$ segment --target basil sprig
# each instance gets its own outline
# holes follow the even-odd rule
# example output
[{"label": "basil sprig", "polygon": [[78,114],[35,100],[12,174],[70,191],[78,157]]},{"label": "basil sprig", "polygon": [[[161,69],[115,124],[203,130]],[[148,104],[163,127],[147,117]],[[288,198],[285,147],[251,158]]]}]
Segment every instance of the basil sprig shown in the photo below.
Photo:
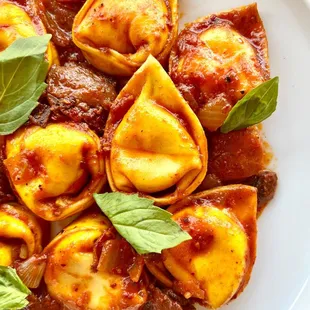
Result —
[{"label": "basil sprig", "polygon": [[37,105],[37,102],[46,87],[45,80],[48,70],[48,64],[45,58],[45,54],[51,35],[46,35],[18,39],[11,44],[7,49],[0,53],[0,135],[4,135],[12,133],[27,121],[29,116]]},{"label": "basil sprig", "polygon": [[141,198],[137,195],[131,195],[115,192],[116,193],[95,194],[94,197],[98,205],[112,223],[121,236],[127,240],[139,254],[154,253],[161,253],[162,250],[176,246],[184,241],[192,239],[187,232],[183,231],[177,223],[172,220],[171,213],[153,205],[153,201],[145,198]]},{"label": "basil sprig", "polygon": [[278,94],[279,77],[275,77],[268,81],[263,83],[249,92],[240,100],[237,103],[232,109],[229,114],[221,128],[221,133],[227,133],[234,130],[239,130],[259,123],[266,119],[276,110]]},{"label": "basil sprig", "polygon": [[16,310],[25,308],[28,304],[27,297],[31,292],[23,283],[18,276],[14,268],[8,267],[0,266],[0,309],[5,309]]}]

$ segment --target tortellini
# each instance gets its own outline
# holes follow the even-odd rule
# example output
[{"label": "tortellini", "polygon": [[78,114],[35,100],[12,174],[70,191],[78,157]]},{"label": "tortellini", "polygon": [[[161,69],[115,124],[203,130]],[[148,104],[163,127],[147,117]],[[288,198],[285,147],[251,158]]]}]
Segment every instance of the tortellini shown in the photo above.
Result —
[{"label": "tortellini", "polygon": [[256,3],[242,7],[226,12],[211,15],[186,25],[185,29],[180,33],[170,58],[170,75],[178,88],[197,114],[203,126],[211,131],[215,131],[222,125],[231,109],[243,96],[269,78],[268,42],[263,24],[258,12]]},{"label": "tortellini", "polygon": [[42,232],[40,224],[32,213],[22,207],[22,206],[15,203],[8,204],[0,204],[0,266],[10,266],[17,260],[24,260],[35,254],[41,253],[42,247]]},{"label": "tortellini", "polygon": [[150,54],[157,58],[161,63],[165,63],[169,55],[171,48],[175,41],[177,34],[177,28],[178,14],[177,12],[178,0],[87,0],[83,7],[76,16],[73,26],[72,34],[74,43],[81,49],[89,62],[97,68],[109,74],[121,76],[131,76],[145,61]]},{"label": "tortellini", "polygon": [[[4,50],[16,40],[16,39],[23,38],[47,34],[43,24],[37,16],[34,16],[34,12],[29,6],[23,7],[11,1],[0,0],[0,52]],[[47,50],[46,57],[50,65],[59,63],[57,52],[53,44],[50,42]]]},{"label": "tortellini", "polygon": [[173,203],[190,194],[196,189],[205,177],[207,169],[207,141],[202,127],[196,116],[182,97],[165,71],[153,56],[149,56],[148,60],[134,75],[120,93],[111,108],[105,131],[104,146],[106,153],[106,165],[108,178],[110,186],[113,191],[121,191],[130,193],[137,192],[154,200],[157,205],[165,205]]},{"label": "tortellini", "polygon": [[159,258],[152,258],[152,254],[147,260],[147,265],[150,271],[162,282],[167,286],[173,288],[187,298],[193,297],[199,299],[212,308],[217,308],[226,303],[243,291],[249,280],[256,256],[256,246],[257,228],[256,223],[257,201],[257,190],[253,187],[242,185],[230,185],[199,193],[188,197],[167,209],[173,214],[173,219],[186,231],[192,236],[192,240],[187,241],[171,249],[164,250]]},{"label": "tortellini", "polygon": [[85,125],[70,123],[53,123],[44,128],[33,126],[23,127],[7,138],[6,145],[6,158],[4,162],[12,185],[22,202],[37,215],[49,221],[53,221],[63,219],[88,207],[93,203],[93,194],[101,190],[106,181],[103,156],[98,136]]},{"label": "tortellini", "polygon": [[[66,228],[45,248],[44,253],[47,257],[47,263],[44,278],[49,294],[55,299],[60,302],[68,309],[108,310],[109,309],[138,309],[138,306],[144,304],[147,298],[146,281],[142,269],[139,275],[134,281],[128,276],[127,267],[133,259],[134,252],[126,242],[122,240],[114,233],[110,223],[102,214],[96,213],[91,213],[81,217]],[[98,260],[95,256],[99,253],[98,248],[101,252],[98,266]]]}]

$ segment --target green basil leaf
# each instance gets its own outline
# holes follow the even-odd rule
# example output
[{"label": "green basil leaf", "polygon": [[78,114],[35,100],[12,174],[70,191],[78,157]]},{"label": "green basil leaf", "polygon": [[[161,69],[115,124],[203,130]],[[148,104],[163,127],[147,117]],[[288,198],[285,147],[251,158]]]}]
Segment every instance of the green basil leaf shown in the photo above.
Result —
[{"label": "green basil leaf", "polygon": [[192,239],[187,232],[183,231],[177,223],[172,220],[171,213],[153,205],[153,201],[145,198],[141,198],[137,195],[131,195],[115,192],[116,193],[94,194],[94,197],[98,205],[112,223],[121,236],[127,240],[139,254],[154,253],[161,253],[162,250],[176,246],[184,241]]},{"label": "green basil leaf", "polygon": [[21,309],[25,308],[28,304],[27,297],[31,292],[23,283],[18,276],[14,268],[8,267],[0,266],[0,309]]},{"label": "green basil leaf", "polygon": [[237,103],[232,109],[229,114],[221,128],[221,133],[227,133],[231,131],[245,128],[259,123],[266,119],[276,110],[278,94],[279,77],[275,77],[268,81],[263,83],[257,87],[252,90],[240,100]]},{"label": "green basil leaf", "polygon": [[47,86],[44,82],[48,71],[48,64],[45,58],[45,54],[48,43],[51,39],[51,35],[38,36],[18,39],[11,44],[7,49],[0,53],[0,135],[4,135],[12,133],[27,121],[30,114],[37,105],[37,101]]}]

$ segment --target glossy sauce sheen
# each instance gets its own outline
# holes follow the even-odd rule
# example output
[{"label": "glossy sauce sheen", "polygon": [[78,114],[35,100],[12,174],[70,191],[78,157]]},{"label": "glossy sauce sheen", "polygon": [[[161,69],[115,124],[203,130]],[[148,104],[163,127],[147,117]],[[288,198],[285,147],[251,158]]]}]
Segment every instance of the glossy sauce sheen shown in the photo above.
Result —
[{"label": "glossy sauce sheen", "polygon": [[214,308],[218,308],[232,298],[241,293],[249,280],[256,256],[256,236],[257,232],[256,221],[257,193],[255,188],[242,185],[230,185],[203,192],[190,196],[170,207],[168,211],[172,213],[175,220],[192,236],[192,240],[184,242],[175,248],[164,250],[161,256],[147,258],[147,267],[156,278],[167,286],[172,288],[184,296],[198,298],[202,303]]},{"label": "glossy sauce sheen", "polygon": [[[47,265],[45,273],[45,281],[48,290],[52,297],[56,298],[64,304],[68,306],[73,305],[77,309],[92,309],[96,310],[115,309],[125,309],[131,306],[137,306],[141,305],[146,301],[147,295],[146,287],[147,283],[144,273],[142,274],[133,281],[130,275],[132,268],[132,264],[137,258],[137,256],[130,246],[123,240],[114,239],[117,235],[108,231],[111,227],[109,221],[101,214],[94,212],[81,217],[70,225],[60,234],[44,249],[44,253],[48,255]],[[109,251],[109,245],[113,241],[116,247],[113,251]],[[100,251],[94,251],[98,241],[102,244],[99,245]],[[106,234],[105,240],[100,241],[100,236]],[[104,264],[100,266],[100,259],[104,259]],[[99,254],[99,264],[97,264],[98,260],[97,254]]]},{"label": "glossy sauce sheen", "polygon": [[6,158],[4,162],[12,185],[20,198],[36,215],[51,221],[61,219],[89,207],[93,202],[92,194],[101,190],[105,182],[105,175],[103,155],[100,150],[100,142],[98,137],[86,126],[82,124],[67,123],[49,124],[45,129],[37,126],[31,126],[20,129],[6,139]]},{"label": "glossy sauce sheen", "polygon": [[106,153],[107,173],[112,191],[138,192],[153,199],[159,205],[166,205],[175,201],[195,190],[202,181],[206,173],[207,153],[207,141],[199,121],[177,90],[167,74],[154,57],[150,56],[144,64],[133,76],[120,93],[112,105],[104,136],[104,149]]},{"label": "glossy sauce sheen", "polygon": [[[186,26],[177,39],[178,25],[177,0],[11,0],[0,0],[0,51],[11,43],[6,31],[10,29],[19,37],[50,32],[53,36],[46,57],[50,65],[46,91],[40,99],[40,104],[30,117],[30,122],[0,143],[3,147],[0,170],[0,219],[6,229],[0,229],[0,264],[17,266],[31,255],[43,253],[47,264],[41,286],[28,297],[30,303],[26,309],[73,310],[135,309],[144,310],[193,310],[196,301],[207,307],[217,308],[235,298],[243,291],[249,280],[256,256],[257,215],[274,196],[277,185],[277,175],[265,168],[270,157],[258,126],[223,134],[217,130],[235,103],[254,87],[270,77],[266,34],[255,4],[208,16]],[[105,192],[106,170],[111,191],[134,193],[153,199],[156,205],[167,207],[178,224],[191,235],[192,239],[159,254],[138,255],[116,231],[98,209],[85,212],[53,239],[49,241],[50,224],[34,215],[49,221],[60,220],[85,209],[93,204],[93,192]],[[1,7],[9,6],[10,18],[1,13]],[[14,24],[16,16],[25,22],[20,29]],[[172,46],[168,76],[162,66],[166,67]],[[12,202],[18,199],[25,207]]]},{"label": "glossy sauce sheen", "polygon": [[[37,35],[43,35],[47,33],[43,23],[37,15],[33,2],[29,1],[12,1],[0,0],[0,51],[4,50],[18,38],[24,38]],[[49,67],[53,64],[59,64],[58,54],[53,44],[50,41],[46,54],[46,58],[49,63]]]},{"label": "glossy sauce sheen", "polygon": [[241,8],[209,16],[188,24],[180,34],[176,44],[171,53],[169,71],[173,80],[185,98],[196,112],[203,126],[211,131],[215,131],[221,126],[232,107],[249,91],[269,78],[268,48],[265,30],[258,13],[256,3]]},{"label": "glossy sauce sheen", "polygon": [[46,0],[36,0],[35,3],[39,16],[42,20],[49,33],[53,35],[52,41],[58,46],[63,47],[70,48],[74,45],[72,41],[72,37],[71,32],[73,23],[75,16],[82,6],[85,1],[84,0],[70,1]]},{"label": "glossy sauce sheen", "polygon": [[[0,231],[0,265],[9,266],[19,259],[26,259],[35,254],[39,254],[42,250],[42,234],[43,232],[40,223],[30,211],[18,204],[14,203],[8,204],[0,204],[0,220],[1,224]],[[47,233],[45,229],[43,233]]]},{"label": "glossy sauce sheen", "polygon": [[87,60],[98,69],[109,74],[120,76],[131,76],[142,64],[147,58],[151,54],[155,57],[162,63],[166,62],[171,48],[176,38],[177,32],[177,0],[125,0],[119,0],[116,2],[112,0],[87,0],[83,7],[77,15],[74,22],[73,29],[73,41],[82,51]]},{"label": "glossy sauce sheen", "polygon": [[261,133],[256,126],[224,134],[217,132],[209,135],[209,167],[208,172],[217,176],[223,183],[242,180],[256,174],[264,168],[264,147]]},{"label": "glossy sauce sheen", "polygon": [[80,65],[69,61],[65,66],[53,66],[49,72],[47,79],[48,86],[47,91],[47,98],[51,112],[51,119],[54,121],[61,121],[69,119],[77,123],[84,122],[100,136],[103,134],[111,103],[113,102],[117,94],[115,89],[116,83],[112,79],[105,76],[87,65]]}]

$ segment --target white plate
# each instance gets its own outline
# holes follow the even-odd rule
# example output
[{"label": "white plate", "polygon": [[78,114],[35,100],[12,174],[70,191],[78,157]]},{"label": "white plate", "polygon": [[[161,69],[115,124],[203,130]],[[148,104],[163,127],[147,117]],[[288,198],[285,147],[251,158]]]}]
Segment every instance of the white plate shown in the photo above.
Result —
[{"label": "white plate", "polygon": [[[280,93],[277,112],[265,123],[266,135],[274,150],[277,160],[276,167],[279,177],[279,187],[275,198],[262,215],[259,220],[258,256],[251,280],[244,293],[223,309],[228,310],[305,310],[310,309],[310,288],[306,289],[302,297],[302,293],[310,273],[310,199],[308,195],[310,191],[310,95],[310,0],[257,0],[259,11],[264,22],[269,41],[270,60],[272,76],[280,76]],[[206,15],[253,2],[246,0],[180,0],[181,24],[181,30],[184,23]],[[303,300],[297,301],[301,295]]]}]

